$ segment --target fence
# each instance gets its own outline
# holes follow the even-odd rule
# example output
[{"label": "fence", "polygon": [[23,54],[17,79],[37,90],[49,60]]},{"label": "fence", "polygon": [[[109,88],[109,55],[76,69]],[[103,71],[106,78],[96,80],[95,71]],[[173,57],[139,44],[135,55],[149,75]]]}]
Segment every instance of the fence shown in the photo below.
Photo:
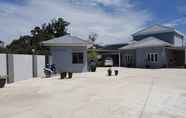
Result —
[{"label": "fence", "polygon": [[36,55],[30,55],[12,54],[0,54],[0,75],[7,75],[8,77],[7,82],[10,83],[17,81],[30,79],[34,77],[40,77],[44,76],[44,74],[43,69],[50,59],[48,56]]},{"label": "fence", "polygon": [[0,75],[6,75],[7,71],[7,65],[6,60],[7,62],[6,58],[6,54],[0,54]]}]

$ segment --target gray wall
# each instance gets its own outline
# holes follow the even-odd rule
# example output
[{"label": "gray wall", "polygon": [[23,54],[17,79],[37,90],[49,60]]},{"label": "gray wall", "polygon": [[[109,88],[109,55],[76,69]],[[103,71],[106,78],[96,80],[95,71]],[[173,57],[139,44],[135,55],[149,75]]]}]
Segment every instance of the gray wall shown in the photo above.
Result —
[{"label": "gray wall", "polygon": [[32,61],[32,55],[19,55],[15,54],[17,55],[13,55],[13,60],[14,68],[13,66],[14,71],[13,69],[14,73],[14,81],[17,81],[31,79],[33,76]]},{"label": "gray wall", "polygon": [[126,56],[132,56],[133,57],[132,64],[131,66],[135,67],[136,65],[136,51],[134,50],[127,50],[125,51],[121,51],[121,65],[126,67],[127,65],[128,67],[128,64],[126,60]]},{"label": "gray wall", "polygon": [[[149,65],[151,66],[149,67],[159,68],[157,67],[161,67],[166,64],[167,64],[166,59],[165,51],[164,48],[158,47],[152,47],[150,48],[141,48],[136,50],[136,66],[139,67],[145,67],[147,63]],[[147,57],[148,53],[157,53],[158,55],[158,62],[147,62]]]},{"label": "gray wall", "polygon": [[37,76],[41,77],[44,76],[44,71],[43,70],[45,67],[45,56],[37,55]]},{"label": "gray wall", "polygon": [[45,66],[45,56],[38,55],[32,56],[34,55],[29,55],[7,54],[0,54],[0,75],[7,75],[8,77],[8,78],[7,82],[10,83],[17,81],[30,79],[34,77],[40,77],[44,76],[44,74],[43,70]]},{"label": "gray wall", "polygon": [[32,56],[33,70],[33,77],[43,77],[44,75],[44,69],[46,65],[46,56],[40,55],[34,55]]},{"label": "gray wall", "polygon": [[[134,62],[132,63],[136,64],[131,66],[136,67],[142,68],[146,67],[147,63],[150,67],[154,68],[158,68],[161,67],[166,64],[167,64],[166,60],[166,56],[165,49],[162,47],[150,47],[148,48],[141,48],[134,50],[136,49],[132,50],[129,50],[121,51],[121,57],[122,57],[121,61],[122,61],[121,65],[123,66],[127,66],[126,61],[126,60],[125,56],[129,55],[133,55],[131,56],[135,57],[135,60],[133,60]],[[158,55],[158,62],[149,62],[147,61],[148,55],[148,53],[157,53]]]},{"label": "gray wall", "polygon": [[7,82],[10,83],[14,82],[14,69],[13,56],[12,54],[8,54],[7,57],[7,69],[8,73],[7,71],[8,77],[8,78]]},{"label": "gray wall", "polygon": [[177,47],[182,47],[184,42],[183,43],[183,38],[178,35],[175,35],[174,38],[174,45]]},{"label": "gray wall", "polygon": [[0,75],[7,75],[7,65],[6,60],[7,62],[6,58],[6,54],[0,54]]},{"label": "gray wall", "polygon": [[[58,72],[82,72],[87,71],[87,48],[85,47],[54,47],[51,49],[52,55],[52,60],[53,62],[56,66]],[[72,53],[75,52],[83,52],[84,54],[84,63],[82,64],[72,64]]]}]

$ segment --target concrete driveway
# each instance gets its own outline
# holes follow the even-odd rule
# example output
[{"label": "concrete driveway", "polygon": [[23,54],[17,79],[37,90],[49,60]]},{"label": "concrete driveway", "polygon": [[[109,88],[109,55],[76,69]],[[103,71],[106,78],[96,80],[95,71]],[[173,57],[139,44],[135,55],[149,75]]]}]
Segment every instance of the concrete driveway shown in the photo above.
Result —
[{"label": "concrete driveway", "polygon": [[117,77],[114,76],[110,77],[106,76],[106,68],[99,68],[96,73],[89,73],[75,74],[73,79],[69,80],[59,80],[55,78],[45,79],[39,79],[23,81],[8,85],[5,89],[0,89],[0,118],[186,118],[186,69],[156,69],[152,70],[148,69],[137,69],[119,68],[119,76]]}]

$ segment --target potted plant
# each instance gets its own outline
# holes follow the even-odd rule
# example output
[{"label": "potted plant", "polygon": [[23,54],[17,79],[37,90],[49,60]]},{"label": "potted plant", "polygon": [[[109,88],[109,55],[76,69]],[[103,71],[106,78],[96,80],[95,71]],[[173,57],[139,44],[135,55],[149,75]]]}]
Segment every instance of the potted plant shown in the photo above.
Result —
[{"label": "potted plant", "polygon": [[115,76],[118,76],[119,71],[117,70],[113,71],[115,72]]},{"label": "potted plant", "polygon": [[61,79],[65,79],[67,75],[67,74],[68,73],[64,72],[62,73],[61,74]]},{"label": "potted plant", "polygon": [[73,73],[71,72],[68,73],[68,78],[71,79],[73,75]]},{"label": "potted plant", "polygon": [[108,72],[108,76],[112,76],[112,71],[110,67],[107,71]]},{"label": "potted plant", "polygon": [[0,76],[0,88],[4,88],[6,81],[6,76]]}]

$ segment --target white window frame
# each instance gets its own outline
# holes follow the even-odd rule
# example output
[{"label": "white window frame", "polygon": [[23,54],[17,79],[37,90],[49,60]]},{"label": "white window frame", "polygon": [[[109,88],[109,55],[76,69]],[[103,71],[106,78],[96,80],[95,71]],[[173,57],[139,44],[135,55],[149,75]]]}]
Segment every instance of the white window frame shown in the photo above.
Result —
[{"label": "white window frame", "polygon": [[[149,53],[147,54],[147,60],[148,60],[148,62],[150,62],[150,63],[158,63],[158,60],[160,60],[158,59],[159,56],[158,56],[158,53]],[[149,58],[149,56],[151,57]],[[149,60],[150,59],[150,60]]]}]

